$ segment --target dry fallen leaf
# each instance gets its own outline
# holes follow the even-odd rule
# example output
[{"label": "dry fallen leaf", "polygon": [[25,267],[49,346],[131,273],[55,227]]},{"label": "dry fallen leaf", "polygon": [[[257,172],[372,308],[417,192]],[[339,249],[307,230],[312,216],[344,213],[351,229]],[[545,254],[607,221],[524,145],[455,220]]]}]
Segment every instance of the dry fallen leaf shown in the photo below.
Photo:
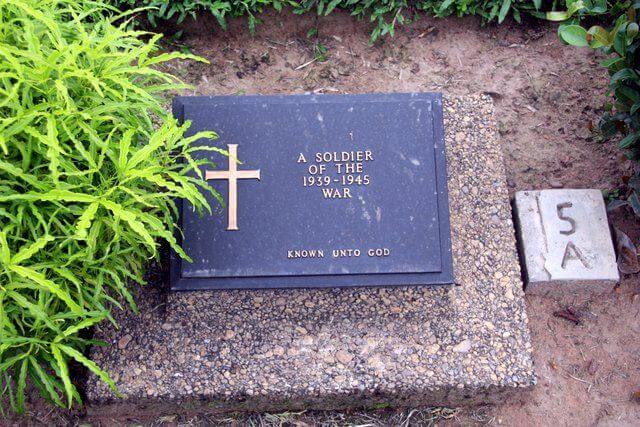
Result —
[{"label": "dry fallen leaf", "polygon": [[558,310],[553,312],[553,315],[556,317],[562,318],[569,321],[574,323],[575,325],[579,325],[580,321],[579,314],[574,311],[569,307],[565,307],[564,309]]},{"label": "dry fallen leaf", "polygon": [[179,415],[175,414],[173,415],[169,415],[163,416],[157,419],[157,422],[162,423],[174,423]]},{"label": "dry fallen leaf", "polygon": [[618,256],[617,264],[620,272],[626,274],[632,274],[640,272],[640,264],[638,260],[638,256],[636,247],[628,236],[618,228],[614,227],[614,231]]}]

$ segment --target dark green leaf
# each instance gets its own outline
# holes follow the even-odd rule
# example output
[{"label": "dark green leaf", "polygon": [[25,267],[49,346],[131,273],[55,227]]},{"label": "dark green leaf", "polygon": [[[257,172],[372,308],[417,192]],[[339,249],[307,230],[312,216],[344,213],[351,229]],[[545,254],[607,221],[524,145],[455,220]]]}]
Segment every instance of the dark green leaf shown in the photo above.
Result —
[{"label": "dark green leaf", "polygon": [[620,148],[624,149],[628,148],[632,145],[634,144],[638,137],[638,135],[634,133],[630,133],[630,134],[623,138],[618,144]]},{"label": "dark green leaf", "polygon": [[454,0],[444,0],[438,9],[438,13],[441,14],[448,8],[453,4]]},{"label": "dark green leaf", "polygon": [[640,217],[640,198],[638,197],[638,193],[634,192],[628,199],[629,204],[632,208],[634,212],[637,217]]},{"label": "dark green leaf", "polygon": [[325,12],[325,16],[329,15],[342,0],[332,0],[327,7],[326,11]]},{"label": "dark green leaf", "polygon": [[498,17],[498,23],[502,23],[507,15],[509,10],[511,6],[511,0],[503,0]]},{"label": "dark green leaf", "polygon": [[628,24],[626,31],[626,36],[629,41],[633,40],[638,33],[639,29],[638,23],[632,22]]},{"label": "dark green leaf", "polygon": [[613,88],[617,83],[637,78],[637,74],[633,70],[629,68],[625,68],[618,71],[611,76],[610,80],[610,84]]},{"label": "dark green leaf", "polygon": [[614,39],[614,43],[613,43],[615,51],[622,57],[626,56],[625,55],[626,47],[626,25],[620,27],[620,30],[615,34]]}]

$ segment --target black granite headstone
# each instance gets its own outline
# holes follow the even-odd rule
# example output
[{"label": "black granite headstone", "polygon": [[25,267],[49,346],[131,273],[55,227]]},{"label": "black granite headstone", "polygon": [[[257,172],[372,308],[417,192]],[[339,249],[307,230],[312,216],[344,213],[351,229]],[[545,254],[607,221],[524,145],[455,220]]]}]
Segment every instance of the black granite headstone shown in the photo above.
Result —
[{"label": "black granite headstone", "polygon": [[191,120],[190,134],[204,130],[215,130],[220,139],[209,143],[228,150],[240,163],[214,152],[201,152],[217,165],[217,169],[204,171],[210,183],[227,202],[223,207],[211,197],[216,213],[200,217],[187,205],[181,207],[180,226],[183,233],[180,243],[193,262],[183,262],[172,253],[170,269],[170,287],[175,290],[293,287],[322,287],[400,285],[445,285],[453,282],[441,95],[427,93],[403,94],[252,96],[179,97],[174,100],[174,114],[182,121]]}]

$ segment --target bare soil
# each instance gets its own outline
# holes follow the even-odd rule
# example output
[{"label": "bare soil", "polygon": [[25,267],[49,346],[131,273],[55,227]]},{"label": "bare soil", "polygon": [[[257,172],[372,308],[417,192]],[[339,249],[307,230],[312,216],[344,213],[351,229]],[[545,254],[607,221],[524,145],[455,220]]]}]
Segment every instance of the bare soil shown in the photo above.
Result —
[{"label": "bare soil", "polygon": [[[195,94],[341,93],[443,91],[447,96],[483,92],[493,96],[504,154],[510,191],[555,187],[621,189],[631,167],[612,142],[600,143],[593,132],[606,100],[607,75],[598,64],[602,57],[594,51],[563,46],[557,39],[554,25],[536,22],[483,27],[477,19],[424,19],[397,30],[395,38],[371,46],[367,43],[371,28],[341,12],[326,18],[268,14],[254,37],[248,33],[245,20],[232,21],[228,32],[221,32],[212,19],[203,17],[186,25],[181,43],[192,52],[208,59],[211,64],[176,62],[171,71],[195,85]],[[452,424],[557,425],[640,425],[640,401],[633,395],[640,390],[640,281],[638,275],[625,275],[616,291],[600,297],[555,299],[527,296],[527,305],[539,384],[524,401],[477,409],[401,411],[335,412],[231,417],[222,419],[191,417],[179,414],[174,417],[140,420],[133,414],[123,414],[119,420],[86,420],[78,414],[49,413],[36,405],[30,423],[94,422],[105,425],[135,422],[162,424],[211,424],[304,425],[356,423],[369,425],[428,424],[439,420]],[[610,216],[611,223],[628,234],[635,244],[640,244],[638,221],[629,211],[620,210]],[[327,48],[326,60],[313,56],[319,44]],[[318,28],[318,37],[306,38],[310,28]]]}]

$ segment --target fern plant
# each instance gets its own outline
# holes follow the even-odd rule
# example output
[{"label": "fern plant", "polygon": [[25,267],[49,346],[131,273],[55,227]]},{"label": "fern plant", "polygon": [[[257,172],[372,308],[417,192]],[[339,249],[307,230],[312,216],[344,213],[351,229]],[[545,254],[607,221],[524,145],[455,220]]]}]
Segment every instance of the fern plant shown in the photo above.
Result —
[{"label": "fern plant", "polygon": [[135,310],[128,283],[141,282],[147,260],[158,255],[158,241],[167,241],[182,257],[189,259],[174,241],[174,199],[182,198],[200,212],[210,209],[202,190],[214,192],[202,179],[199,160],[192,159],[193,151],[206,149],[193,144],[201,138],[216,138],[212,132],[183,137],[189,123],[180,126],[163,107],[162,93],[184,87],[178,80],[153,66],[177,58],[198,58],[178,53],[157,53],[159,36],[127,29],[127,22],[109,16],[110,11],[100,4],[78,0],[0,0],[0,373],[3,383],[2,394],[18,412],[23,411],[26,382],[31,381],[45,398],[60,406],[70,406],[81,399],[69,373],[69,363],[76,360],[115,389],[114,381],[84,354],[88,345],[97,344],[82,334],[86,329],[106,319],[113,321],[110,311],[124,300]]}]

